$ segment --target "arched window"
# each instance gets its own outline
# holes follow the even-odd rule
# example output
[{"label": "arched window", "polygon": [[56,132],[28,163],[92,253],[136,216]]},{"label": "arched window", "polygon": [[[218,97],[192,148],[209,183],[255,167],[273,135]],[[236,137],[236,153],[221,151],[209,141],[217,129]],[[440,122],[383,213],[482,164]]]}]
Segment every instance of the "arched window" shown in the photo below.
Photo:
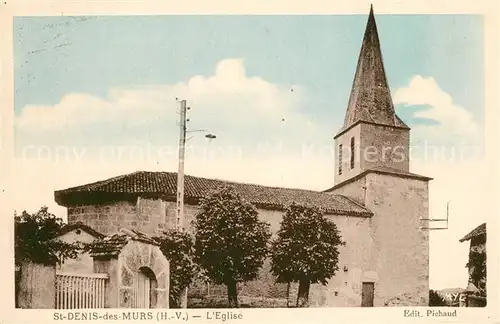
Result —
[{"label": "arched window", "polygon": [[350,166],[352,170],[354,168],[355,156],[355,138],[353,137],[351,138],[350,147]]},{"label": "arched window", "polygon": [[341,175],[342,173],[342,145],[341,143],[338,147],[338,174]]}]

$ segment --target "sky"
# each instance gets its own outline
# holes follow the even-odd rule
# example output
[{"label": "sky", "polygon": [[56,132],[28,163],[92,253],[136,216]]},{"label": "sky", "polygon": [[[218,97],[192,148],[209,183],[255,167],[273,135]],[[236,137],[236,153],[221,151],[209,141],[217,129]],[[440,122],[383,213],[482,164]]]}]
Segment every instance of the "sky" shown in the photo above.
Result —
[{"label": "sky", "polygon": [[[44,204],[59,217],[66,218],[66,210],[54,202],[53,191],[140,170],[176,171],[179,99],[188,100],[188,137],[185,169],[187,174],[268,185],[322,190],[333,186],[334,172],[333,136],[342,125],[368,15],[295,16],[104,16],[82,17],[17,17],[14,21],[14,122],[16,173],[16,210],[35,211]],[[465,286],[467,281],[466,263],[469,246],[457,241],[487,218],[487,213],[478,212],[477,206],[487,207],[490,199],[479,189],[487,178],[484,154],[484,67],[483,21],[479,15],[376,15],[386,72],[397,113],[411,128],[411,171],[434,178],[430,185],[430,218],[443,218],[446,213],[446,202],[450,202],[449,230],[431,232],[430,286],[436,289]],[[214,140],[205,139],[206,132],[217,136]]]}]

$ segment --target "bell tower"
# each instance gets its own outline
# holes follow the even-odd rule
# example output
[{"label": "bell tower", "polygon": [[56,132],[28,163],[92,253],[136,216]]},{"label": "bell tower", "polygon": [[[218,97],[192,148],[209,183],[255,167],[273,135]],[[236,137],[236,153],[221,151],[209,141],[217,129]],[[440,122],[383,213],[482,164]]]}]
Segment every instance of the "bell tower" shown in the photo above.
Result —
[{"label": "bell tower", "polygon": [[362,44],[343,126],[335,136],[335,149],[336,153],[335,166],[335,185],[339,184],[373,168],[389,171],[409,172],[409,150],[410,128],[396,115],[385,72],[377,28],[373,11],[371,6]]}]

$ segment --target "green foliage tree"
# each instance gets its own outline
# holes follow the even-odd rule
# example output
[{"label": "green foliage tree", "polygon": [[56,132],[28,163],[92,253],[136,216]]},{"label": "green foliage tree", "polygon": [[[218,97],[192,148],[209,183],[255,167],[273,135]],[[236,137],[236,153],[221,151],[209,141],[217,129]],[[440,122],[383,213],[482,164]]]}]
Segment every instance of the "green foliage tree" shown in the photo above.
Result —
[{"label": "green foliage tree", "polygon": [[480,295],[486,296],[486,273],[487,269],[486,264],[486,251],[470,251],[469,256],[469,260],[465,267],[470,268],[470,279],[475,286],[480,290]]},{"label": "green foliage tree", "polygon": [[216,284],[223,284],[227,286],[229,307],[238,307],[237,288],[237,283],[255,279],[268,254],[268,248],[267,244],[271,236],[269,224],[258,220],[258,213],[254,206],[243,199],[230,187],[224,187],[202,200],[200,204],[201,209],[194,220],[196,261],[204,270],[206,276]]},{"label": "green foliage tree", "polygon": [[59,263],[67,258],[72,259],[77,258],[79,251],[84,250],[82,244],[76,243],[67,243],[56,239],[64,225],[62,219],[48,212],[48,207],[43,207],[37,212],[31,215],[24,210],[20,215],[14,214],[15,222],[15,261],[17,265],[24,261],[30,261],[35,263],[48,264],[52,264]]},{"label": "green foliage tree", "polygon": [[277,278],[277,282],[286,283],[299,282],[299,290],[296,307],[307,307],[309,300],[309,289],[311,283],[320,283],[325,285],[338,269],[339,246],[344,244],[335,223],[324,216],[319,209],[300,206],[293,203],[286,211],[276,238],[271,243],[271,271]]},{"label": "green foliage tree", "polygon": [[197,267],[194,261],[194,240],[190,234],[176,230],[169,230],[164,232],[161,236],[154,238],[160,245],[160,249],[169,261],[170,265],[170,289],[169,287],[170,305],[171,308],[178,308],[181,304],[182,293],[192,282],[198,271]]}]

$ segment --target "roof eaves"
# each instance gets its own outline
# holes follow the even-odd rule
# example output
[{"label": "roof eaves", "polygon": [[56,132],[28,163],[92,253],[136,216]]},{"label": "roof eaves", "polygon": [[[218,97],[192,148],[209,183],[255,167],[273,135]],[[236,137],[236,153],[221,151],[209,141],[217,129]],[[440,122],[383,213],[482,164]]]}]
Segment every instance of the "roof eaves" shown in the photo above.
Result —
[{"label": "roof eaves", "polygon": [[347,126],[346,128],[344,125],[336,135],[334,135],[334,139],[336,139],[340,136],[345,133],[359,124],[367,124],[377,126],[392,128],[393,129],[410,130],[410,127],[409,127],[401,121],[403,124],[403,126],[392,125],[373,122],[360,119],[360,120],[357,121]]},{"label": "roof eaves", "polygon": [[470,240],[475,237],[483,235],[486,235],[486,223],[482,223],[482,224],[478,226],[471,231],[461,239],[460,238],[459,242],[462,242]]},{"label": "roof eaves", "polygon": [[67,224],[63,226],[59,233],[59,236],[63,235],[76,229],[80,229],[97,238],[101,238],[105,237],[105,235],[95,230],[89,226],[84,224],[81,222],[75,222],[77,223]]},{"label": "roof eaves", "polygon": [[416,174],[410,173],[402,173],[387,171],[372,169],[368,169],[355,176],[337,184],[330,188],[323,191],[324,192],[332,192],[337,189],[349,183],[353,182],[362,178],[370,173],[375,173],[394,176],[402,178],[408,178],[420,180],[424,181],[428,181],[433,180],[432,178]]}]

